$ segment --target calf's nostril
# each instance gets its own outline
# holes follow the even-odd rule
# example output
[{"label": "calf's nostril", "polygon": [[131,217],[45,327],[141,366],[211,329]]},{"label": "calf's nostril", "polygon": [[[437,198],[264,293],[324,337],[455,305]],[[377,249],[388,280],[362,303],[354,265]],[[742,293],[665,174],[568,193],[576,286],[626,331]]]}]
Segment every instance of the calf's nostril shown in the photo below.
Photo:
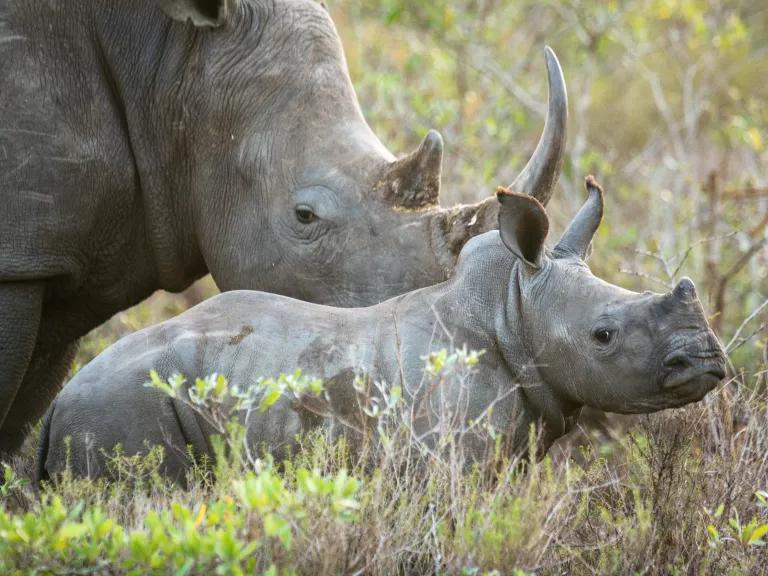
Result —
[{"label": "calf's nostril", "polygon": [[691,362],[687,355],[683,353],[678,353],[669,356],[664,362],[664,364],[667,368],[674,369],[683,369],[689,367],[691,364]]},{"label": "calf's nostril", "polygon": [[709,370],[709,373],[721,380],[726,377],[726,372],[724,368],[720,366],[718,366]]}]

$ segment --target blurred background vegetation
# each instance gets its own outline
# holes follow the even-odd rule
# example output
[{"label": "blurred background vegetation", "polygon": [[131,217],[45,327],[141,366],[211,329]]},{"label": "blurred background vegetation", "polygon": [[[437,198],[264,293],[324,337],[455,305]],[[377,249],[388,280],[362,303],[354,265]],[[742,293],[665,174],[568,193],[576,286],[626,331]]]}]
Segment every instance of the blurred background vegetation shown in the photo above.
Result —
[{"label": "blurred background vegetation", "polygon": [[[597,275],[628,288],[663,291],[683,274],[693,278],[713,324],[726,344],[730,342],[735,366],[754,371],[766,354],[768,308],[759,308],[768,295],[768,5],[764,0],[724,1],[678,0],[597,1],[565,0],[432,0],[423,3],[400,0],[325,0],[343,40],[353,82],[365,116],[380,139],[398,155],[414,149],[430,127],[439,129],[446,142],[442,203],[474,202],[490,195],[498,184],[509,184],[535,148],[543,124],[547,94],[543,46],[551,45],[561,61],[569,91],[569,139],[562,177],[549,208],[555,237],[584,200],[583,178],[593,172],[607,191],[607,210],[590,264]],[[120,315],[85,339],[78,362],[85,362],[120,335],[177,313],[216,290],[209,277],[181,296],[158,294],[149,301]]]}]

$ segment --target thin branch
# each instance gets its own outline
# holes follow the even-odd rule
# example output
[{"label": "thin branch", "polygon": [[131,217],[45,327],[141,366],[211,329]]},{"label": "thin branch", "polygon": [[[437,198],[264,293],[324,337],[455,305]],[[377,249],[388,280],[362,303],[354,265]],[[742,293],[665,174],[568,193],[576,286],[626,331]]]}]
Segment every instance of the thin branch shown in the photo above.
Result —
[{"label": "thin branch", "polygon": [[699,245],[718,240],[723,240],[734,236],[739,232],[733,231],[728,233],[716,236],[712,236],[701,239],[698,240],[689,246],[683,253],[679,263],[674,272],[672,278],[675,278],[688,258],[693,249],[699,246]]},{"label": "thin branch", "polygon": [[736,341],[747,324],[748,324],[764,309],[768,306],[768,299],[766,299],[744,320],[738,328],[729,342],[726,347],[726,352],[729,353],[732,351],[732,346]]},{"label": "thin branch", "polygon": [[656,283],[664,287],[665,290],[669,290],[670,286],[665,282],[653,276],[640,272],[628,269],[620,268],[618,272],[642,278]]},{"label": "thin branch", "polygon": [[744,252],[734,265],[723,275],[723,279],[729,279],[745,266],[754,255],[768,242],[768,237],[752,244],[748,250]]}]

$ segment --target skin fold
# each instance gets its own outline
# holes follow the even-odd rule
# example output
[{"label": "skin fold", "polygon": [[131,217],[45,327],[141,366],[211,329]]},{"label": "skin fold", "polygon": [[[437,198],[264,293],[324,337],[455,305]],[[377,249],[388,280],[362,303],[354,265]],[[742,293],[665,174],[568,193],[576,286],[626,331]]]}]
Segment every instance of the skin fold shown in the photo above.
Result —
[{"label": "skin fold", "polygon": [[[251,291],[235,291],[212,298],[173,319],[125,337],[83,368],[58,396],[45,420],[39,454],[39,476],[44,479],[63,470],[68,463],[76,474],[99,476],[107,473],[102,452],[121,442],[126,455],[144,451],[146,442],[165,446],[164,474],[181,479],[188,464],[184,449],[189,443],[196,454],[210,454],[210,428],[184,404],[144,385],[152,368],[165,378],[179,372],[192,379],[218,372],[240,387],[249,387],[260,376],[275,376],[301,368],[306,375],[323,379],[327,392],[319,405],[282,398],[265,413],[253,412],[247,424],[250,445],[265,446],[278,458],[299,433],[324,425],[336,436],[366,425],[360,408],[366,402],[354,385],[356,376],[402,388],[405,402],[416,407],[414,427],[429,443],[430,431],[444,418],[460,415],[466,424],[494,405],[490,421],[496,430],[505,431],[508,451],[524,450],[530,423],[543,424],[542,452],[573,426],[582,405],[623,413],[651,412],[700,400],[725,376],[725,357],[719,342],[709,327],[692,282],[684,277],[670,294],[634,293],[594,277],[584,260],[603,213],[603,192],[591,177],[586,181],[590,196],[551,252],[544,247],[549,221],[542,205],[530,196],[499,189],[499,228],[472,239],[463,247],[454,276],[443,283],[404,294],[368,308],[343,309],[302,302],[281,296]],[[485,351],[465,384],[447,382],[437,389],[425,385],[423,357],[434,350],[463,347]],[[482,437],[470,435],[463,440],[474,459],[481,459],[489,448]]]}]

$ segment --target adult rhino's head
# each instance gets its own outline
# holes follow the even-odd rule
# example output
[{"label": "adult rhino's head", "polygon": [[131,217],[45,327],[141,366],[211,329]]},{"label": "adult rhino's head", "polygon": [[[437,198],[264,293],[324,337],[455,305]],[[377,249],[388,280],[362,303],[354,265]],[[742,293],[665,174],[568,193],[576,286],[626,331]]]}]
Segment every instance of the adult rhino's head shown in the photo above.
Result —
[{"label": "adult rhino's head", "polygon": [[510,296],[510,305],[516,307],[523,326],[527,347],[543,382],[554,388],[556,397],[562,402],[595,407],[603,410],[622,413],[650,412],[698,401],[725,377],[725,355],[717,338],[710,328],[690,279],[684,278],[668,294],[636,293],[608,283],[592,275],[585,261],[593,235],[599,226],[603,212],[603,191],[590,176],[587,180],[589,197],[551,253],[544,249],[548,220],[543,207],[535,199],[502,189],[497,193],[502,205],[499,224],[502,241],[522,262],[518,269],[519,298]]},{"label": "adult rhino's head", "polygon": [[[392,155],[372,132],[362,116],[335,28],[326,11],[314,0],[160,0],[160,7],[177,22],[168,21],[169,37],[184,35],[188,53],[171,58],[177,66],[187,66],[193,58],[191,76],[172,91],[171,98],[186,97],[194,109],[185,110],[178,123],[186,144],[178,149],[180,165],[191,166],[186,177],[192,196],[189,207],[201,258],[221,289],[251,288],[280,293],[311,301],[346,306],[371,304],[401,293],[444,280],[453,271],[458,253],[470,237],[496,227],[499,204],[492,198],[480,204],[443,209],[439,205],[443,140],[437,132],[430,131],[416,151],[399,159]],[[515,182],[515,189],[546,203],[552,192],[563,156],[567,105],[564,81],[556,58],[549,48],[546,53],[550,91],[548,117],[537,149]]]}]

